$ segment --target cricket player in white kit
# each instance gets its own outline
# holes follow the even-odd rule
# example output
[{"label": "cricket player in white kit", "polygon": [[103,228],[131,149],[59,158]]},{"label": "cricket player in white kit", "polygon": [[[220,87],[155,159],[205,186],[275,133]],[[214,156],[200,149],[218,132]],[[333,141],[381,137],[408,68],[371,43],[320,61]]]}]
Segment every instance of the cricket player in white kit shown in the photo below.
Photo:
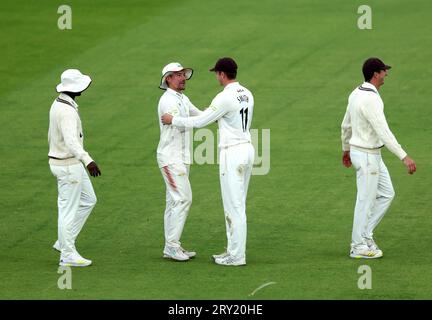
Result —
[{"label": "cricket player in white kit", "polygon": [[209,71],[215,71],[217,79],[224,88],[213,100],[209,108],[204,111],[201,115],[193,117],[183,117],[179,115],[164,114],[162,118],[163,123],[172,125],[179,128],[201,128],[218,120],[220,157],[219,161],[221,190],[226,223],[226,231],[228,243],[226,252],[222,254],[213,256],[217,264],[237,266],[246,264],[246,237],[247,233],[246,212],[246,200],[249,182],[254,162],[254,149],[251,141],[250,128],[253,114],[254,100],[252,93],[236,81],[237,66],[234,60],[230,58],[223,58],[218,60],[215,66]]},{"label": "cricket player in white kit", "polygon": [[391,67],[376,58],[367,59],[363,66],[364,83],[353,91],[349,97],[347,109],[341,127],[341,132],[344,166],[349,167],[354,166],[356,170],[357,182],[357,198],[355,207],[350,257],[355,258],[379,258],[384,255],[375,242],[373,237],[374,231],[390,206],[395,194],[388,170],[382,159],[380,150],[384,145],[403,162],[411,175],[416,171],[415,163],[402,148],[389,128],[384,113],[384,105],[378,91],[384,83],[384,78]]},{"label": "cricket player in white kit", "polygon": [[184,93],[186,81],[191,78],[193,70],[189,68],[184,68],[176,61],[165,66],[162,71],[162,77],[159,89],[166,90],[159,100],[158,110],[160,130],[160,139],[157,151],[157,161],[166,185],[166,209],[164,215],[165,246],[163,252],[163,257],[173,259],[179,261],[186,261],[196,256],[195,252],[183,249],[180,240],[192,201],[192,192],[189,180],[189,168],[191,163],[190,148],[190,129],[187,129],[163,125],[160,119],[164,113],[184,117],[195,116],[201,114],[201,110],[195,107]]},{"label": "cricket player in white kit", "polygon": [[86,166],[92,176],[96,177],[101,174],[99,168],[83,147],[83,133],[81,121],[78,110],[78,105],[75,101],[75,96],[80,96],[82,92],[88,88],[91,82],[90,77],[75,69],[68,69],[61,74],[61,82],[56,89],[60,94],[52,104],[49,116],[49,130],[48,134],[49,150],[48,156],[50,168],[58,183],[58,240],[53,247],[61,252],[59,265],[64,266],[73,266],[84,267],[90,265],[93,261],[83,258],[78,252],[74,243],[96,203],[96,197],[90,180],[83,164]]}]

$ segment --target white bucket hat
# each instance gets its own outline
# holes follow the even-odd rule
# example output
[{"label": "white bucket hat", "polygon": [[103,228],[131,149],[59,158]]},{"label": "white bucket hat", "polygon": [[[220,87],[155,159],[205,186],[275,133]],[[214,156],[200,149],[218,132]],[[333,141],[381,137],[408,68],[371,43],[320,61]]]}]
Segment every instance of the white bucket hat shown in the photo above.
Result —
[{"label": "white bucket hat", "polygon": [[159,87],[160,89],[165,90],[169,87],[168,86],[166,82],[166,77],[174,72],[185,70],[186,78],[186,80],[188,80],[192,77],[193,71],[193,69],[189,68],[184,68],[180,63],[176,62],[173,62],[168,64],[163,68],[161,81]]},{"label": "white bucket hat", "polygon": [[76,93],[81,92],[87,89],[92,81],[90,77],[82,74],[79,70],[75,69],[66,69],[61,75],[61,82],[56,88],[57,92],[72,92]]}]

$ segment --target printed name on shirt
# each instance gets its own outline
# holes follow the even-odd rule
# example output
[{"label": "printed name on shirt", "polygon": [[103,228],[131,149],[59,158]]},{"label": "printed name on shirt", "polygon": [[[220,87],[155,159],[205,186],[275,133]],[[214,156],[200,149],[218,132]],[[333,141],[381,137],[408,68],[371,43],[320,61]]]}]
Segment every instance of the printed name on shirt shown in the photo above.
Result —
[{"label": "printed name on shirt", "polygon": [[239,103],[246,102],[247,102],[248,104],[249,100],[248,96],[244,95],[240,95],[242,96],[238,96],[237,99],[239,102]]}]

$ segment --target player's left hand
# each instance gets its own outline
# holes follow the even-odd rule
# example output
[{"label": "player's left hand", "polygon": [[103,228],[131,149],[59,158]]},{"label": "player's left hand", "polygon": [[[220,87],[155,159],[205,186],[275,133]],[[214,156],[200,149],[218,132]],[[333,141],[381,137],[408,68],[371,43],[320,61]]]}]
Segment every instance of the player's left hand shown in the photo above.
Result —
[{"label": "player's left hand", "polygon": [[87,165],[87,168],[91,176],[96,177],[101,175],[101,172],[99,168],[95,162],[93,161]]},{"label": "player's left hand", "polygon": [[348,168],[351,167],[352,163],[350,157],[350,152],[348,151],[344,151],[342,161],[344,166]]},{"label": "player's left hand", "polygon": [[173,122],[172,121],[173,116],[169,114],[166,113],[162,115],[161,120],[164,125],[169,125]]}]

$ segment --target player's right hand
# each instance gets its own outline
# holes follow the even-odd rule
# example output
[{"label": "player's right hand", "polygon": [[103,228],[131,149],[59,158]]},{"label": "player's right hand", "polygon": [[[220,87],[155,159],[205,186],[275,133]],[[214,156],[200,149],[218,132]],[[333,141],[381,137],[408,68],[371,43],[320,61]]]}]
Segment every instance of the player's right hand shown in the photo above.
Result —
[{"label": "player's right hand", "polygon": [[344,151],[342,159],[342,162],[345,167],[350,168],[352,164],[350,157],[350,152],[348,151]]},{"label": "player's right hand", "polygon": [[167,113],[166,113],[161,116],[161,120],[164,125],[169,125],[173,122],[172,121],[173,116]]},{"label": "player's right hand", "polygon": [[93,161],[87,165],[87,168],[91,176],[96,177],[101,175],[101,172],[96,163]]},{"label": "player's right hand", "polygon": [[405,166],[407,167],[409,175],[410,174],[414,174],[412,173],[416,172],[416,165],[414,161],[408,156],[406,156],[403,160]]}]

